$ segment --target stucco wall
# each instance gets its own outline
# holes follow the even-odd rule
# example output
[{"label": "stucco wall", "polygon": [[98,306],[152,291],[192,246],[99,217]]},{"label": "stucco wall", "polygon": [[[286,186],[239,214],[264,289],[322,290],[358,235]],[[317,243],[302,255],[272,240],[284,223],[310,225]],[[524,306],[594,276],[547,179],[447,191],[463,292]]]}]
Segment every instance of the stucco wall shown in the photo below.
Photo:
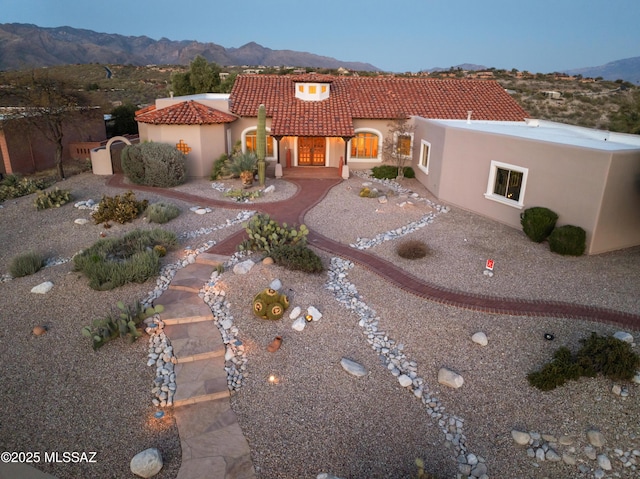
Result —
[{"label": "stucco wall", "polygon": [[[424,175],[415,166],[419,152],[414,154],[414,166],[419,180],[442,201],[482,215],[521,230],[520,215],[527,207],[542,206],[552,209],[559,215],[558,225],[570,224],[582,227],[587,233],[587,248],[589,253],[596,252],[591,243],[600,232],[596,231],[601,204],[604,198],[611,156],[611,152],[474,131],[426,122],[418,124],[414,138],[417,144],[423,138],[432,144],[429,175]],[[518,208],[485,198],[492,160],[528,169],[522,208]],[[610,184],[611,205],[619,205],[615,192],[615,179]],[[610,231],[609,238],[618,234]],[[624,169],[622,162],[619,168]]]},{"label": "stucco wall", "polygon": [[596,232],[593,239],[589,253],[594,254],[634,246],[640,244],[640,152],[616,152],[612,157],[601,207],[598,217]]}]

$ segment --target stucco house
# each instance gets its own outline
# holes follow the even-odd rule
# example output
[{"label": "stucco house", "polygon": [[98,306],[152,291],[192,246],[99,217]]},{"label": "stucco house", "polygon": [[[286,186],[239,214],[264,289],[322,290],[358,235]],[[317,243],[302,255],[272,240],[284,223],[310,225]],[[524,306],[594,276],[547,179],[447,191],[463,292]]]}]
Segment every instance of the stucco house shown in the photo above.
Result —
[{"label": "stucco house", "polygon": [[526,208],[543,205],[559,214],[558,225],[570,224],[582,227],[587,232],[587,254],[593,254],[640,245],[640,136],[603,131],[538,120],[514,122],[441,120],[414,118],[415,125],[414,140],[419,147],[413,159],[416,177],[440,200],[520,229],[520,214]]},{"label": "stucco house", "polygon": [[560,214],[559,224],[572,224],[584,228],[587,233],[587,253],[592,254],[640,245],[640,136],[617,134],[528,119],[528,115],[496,81],[421,78],[336,76],[304,74],[300,75],[239,75],[230,94],[208,94],[158,99],[155,104],[137,113],[141,141],[149,140],[173,144],[187,154],[189,176],[208,177],[216,157],[231,151],[234,144],[240,141],[243,151],[255,149],[258,106],[264,103],[267,114],[267,159],[275,164],[276,176],[287,176],[287,167],[330,168],[347,179],[350,169],[367,169],[383,163],[382,145],[389,132],[389,122],[402,116],[411,117],[414,132],[394,139],[397,149],[407,153],[407,163],[413,166],[417,178],[440,200],[520,229],[520,213],[528,207],[545,206]]}]

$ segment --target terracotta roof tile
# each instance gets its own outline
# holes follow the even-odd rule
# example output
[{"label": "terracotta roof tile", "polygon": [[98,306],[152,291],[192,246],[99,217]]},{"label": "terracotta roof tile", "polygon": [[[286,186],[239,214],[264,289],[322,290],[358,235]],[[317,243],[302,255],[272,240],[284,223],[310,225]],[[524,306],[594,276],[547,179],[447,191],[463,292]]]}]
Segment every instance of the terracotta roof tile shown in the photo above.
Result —
[{"label": "terracotta roof tile", "polygon": [[[236,79],[230,98],[232,112],[240,116],[256,117],[259,104],[265,104],[267,115],[272,118],[271,133],[277,135],[320,136],[353,136],[353,119],[396,119],[399,114],[414,115],[436,119],[466,119],[470,110],[474,120],[522,121],[528,115],[496,81],[389,77],[343,77],[323,75],[240,75]],[[295,98],[295,81],[304,81],[328,83],[331,79],[330,99],[317,102],[303,101]]]},{"label": "terracotta roof tile", "polygon": [[172,105],[168,107],[159,109],[154,108],[148,111],[142,110],[136,113],[136,121],[143,123],[173,125],[199,125],[229,123],[238,119],[235,116],[204,105],[195,101],[191,100]]}]

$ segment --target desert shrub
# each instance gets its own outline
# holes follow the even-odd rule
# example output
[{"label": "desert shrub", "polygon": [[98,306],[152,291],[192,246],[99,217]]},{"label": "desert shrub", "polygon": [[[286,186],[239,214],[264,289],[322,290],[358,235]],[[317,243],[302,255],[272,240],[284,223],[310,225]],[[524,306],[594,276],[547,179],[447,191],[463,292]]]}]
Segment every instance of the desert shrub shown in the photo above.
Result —
[{"label": "desert shrub", "polygon": [[562,255],[579,256],[585,253],[586,245],[586,231],[580,227],[571,225],[566,225],[554,229],[551,233],[548,238],[550,249],[551,251]]},{"label": "desert shrub", "polygon": [[551,233],[555,227],[558,216],[556,213],[549,209],[544,207],[533,207],[527,209],[521,213],[520,218],[524,233],[533,241],[539,243],[545,240]]},{"label": "desert shrub", "polygon": [[593,333],[589,338],[581,340],[582,346],[577,355],[576,360],[580,367],[585,371],[585,375],[594,376],[592,375],[601,374],[613,380],[629,380],[633,378],[636,370],[640,367],[640,356],[636,353],[632,351],[631,344],[611,336],[603,337]]},{"label": "desert shrub", "polygon": [[44,266],[44,258],[39,254],[33,252],[29,252],[18,256],[13,259],[9,267],[9,271],[12,277],[17,278],[34,274]]},{"label": "desert shrub", "polygon": [[581,340],[582,346],[575,355],[566,347],[561,347],[554,353],[553,360],[540,370],[529,373],[527,377],[530,384],[535,387],[544,391],[551,390],[562,385],[569,380],[576,380],[582,377],[591,377],[601,374],[613,380],[628,380],[632,378],[640,364],[640,356],[631,350],[631,345],[612,336],[603,337],[594,333],[587,339]]},{"label": "desert shrub", "polygon": [[400,243],[397,248],[396,251],[399,256],[406,259],[419,259],[425,257],[429,252],[427,245],[423,242],[419,240],[407,240]]},{"label": "desert shrub", "polygon": [[212,171],[210,175],[210,180],[214,181],[222,178],[225,174],[226,169],[226,165],[229,160],[228,154],[224,153],[218,157],[214,162],[212,167]]},{"label": "desert shrub", "polygon": [[40,210],[56,207],[59,207],[71,201],[73,198],[69,190],[60,190],[57,186],[54,190],[45,192],[39,191],[37,197],[34,202],[35,207]]},{"label": "desert shrub", "polygon": [[274,220],[267,214],[260,213],[255,215],[246,223],[243,226],[248,235],[248,239],[242,242],[237,248],[241,251],[263,251],[269,253],[276,247],[286,244],[295,244],[306,245],[306,236],[309,232],[306,226],[302,225],[297,229],[293,227],[288,227],[287,223],[280,224]]},{"label": "desert shrub", "polygon": [[180,213],[179,208],[173,204],[160,201],[149,205],[146,210],[145,214],[149,221],[154,223],[163,224],[177,217]]},{"label": "desert shrub", "polygon": [[[381,165],[372,168],[372,177],[379,179],[396,179],[398,175],[398,167],[391,165]],[[410,167],[403,167],[403,174],[405,178],[415,178],[415,174],[414,170]]]},{"label": "desert shrub", "polygon": [[291,270],[297,270],[309,273],[321,273],[324,269],[321,259],[315,252],[305,245],[296,244],[296,245],[285,244],[274,248],[270,251],[270,256],[275,263]]},{"label": "desert shrub", "polygon": [[74,257],[74,270],[80,271],[89,278],[90,287],[97,290],[109,290],[130,282],[141,283],[158,274],[160,267],[160,249],[155,246],[163,246],[165,250],[173,249],[177,244],[177,239],[174,233],[159,229],[151,230],[135,230],[119,238],[106,238],[100,240],[90,247]]},{"label": "desert shrub", "polygon": [[184,183],[186,176],[186,156],[172,145],[152,142],[147,142],[134,145],[126,145],[121,154],[121,162],[124,173],[129,180],[137,184],[159,187],[171,187]]},{"label": "desert shrub", "polygon": [[43,189],[47,187],[47,183],[41,179],[36,180],[28,178],[24,178],[19,175],[8,174],[0,182],[0,203],[8,199],[22,197]]},{"label": "desert shrub", "polygon": [[148,207],[148,200],[137,201],[135,195],[131,190],[121,195],[116,195],[115,197],[103,196],[95,212],[91,215],[96,224],[105,223],[112,221],[122,224],[126,223],[135,219]]},{"label": "desert shrub", "polygon": [[82,334],[87,337],[91,338],[94,351],[101,347],[107,342],[113,339],[124,336],[128,338],[129,342],[132,342],[142,335],[140,330],[142,324],[145,319],[163,311],[164,307],[160,305],[144,308],[139,301],[130,306],[126,305],[120,300],[117,304],[117,310],[113,312],[104,318],[94,320],[91,326],[85,326],[82,330]]}]

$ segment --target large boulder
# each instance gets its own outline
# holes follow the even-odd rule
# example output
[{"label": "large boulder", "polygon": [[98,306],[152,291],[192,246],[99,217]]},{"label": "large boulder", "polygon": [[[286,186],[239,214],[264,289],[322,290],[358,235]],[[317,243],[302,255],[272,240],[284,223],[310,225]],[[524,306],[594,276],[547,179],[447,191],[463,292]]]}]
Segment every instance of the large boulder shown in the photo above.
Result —
[{"label": "large boulder", "polygon": [[163,468],[163,460],[160,451],[156,448],[149,448],[135,455],[130,462],[130,468],[133,474],[146,479],[150,478],[157,474]]}]

